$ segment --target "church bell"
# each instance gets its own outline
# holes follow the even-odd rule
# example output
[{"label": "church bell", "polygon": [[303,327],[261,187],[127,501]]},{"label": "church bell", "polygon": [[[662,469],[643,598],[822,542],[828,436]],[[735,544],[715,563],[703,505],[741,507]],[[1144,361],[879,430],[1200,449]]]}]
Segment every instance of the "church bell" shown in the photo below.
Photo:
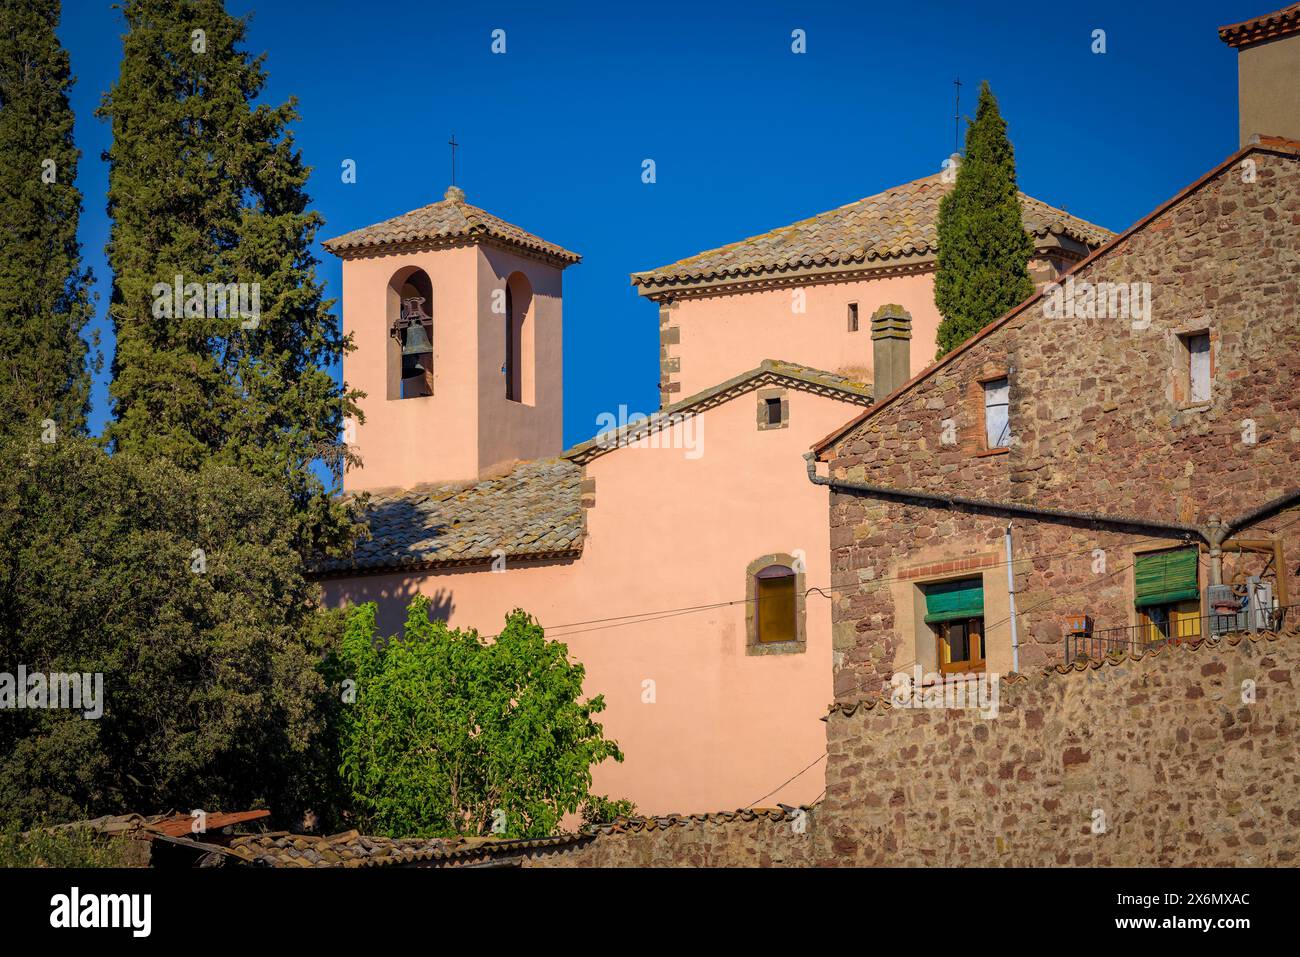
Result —
[{"label": "church bell", "polygon": [[432,352],[432,345],[425,325],[421,322],[416,322],[404,330],[401,352],[403,356],[415,355]]}]

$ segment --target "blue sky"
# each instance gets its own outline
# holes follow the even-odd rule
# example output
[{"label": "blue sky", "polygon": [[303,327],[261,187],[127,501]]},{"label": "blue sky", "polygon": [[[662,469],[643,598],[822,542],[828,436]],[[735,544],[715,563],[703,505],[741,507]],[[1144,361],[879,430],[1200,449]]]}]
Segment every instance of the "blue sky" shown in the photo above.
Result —
[{"label": "blue sky", "polygon": [[[971,113],[979,80],[990,80],[1010,127],[1022,190],[1111,229],[1123,229],[1236,149],[1236,53],[1218,40],[1215,27],[1283,7],[1282,0],[1046,4],[910,2],[901,4],[705,3],[598,4],[320,0],[229,0],[232,13],[254,12],[247,48],[268,54],[266,100],[300,99],[295,138],[313,172],[308,189],[330,237],[440,199],[449,181],[448,136],[460,141],[457,178],[470,202],[585,256],[565,274],[565,442],[571,444],[594,435],[597,415],[623,404],[646,413],[658,407],[657,309],[631,289],[628,274],[785,224],[936,171],[953,146],[953,78],[963,79],[962,113]],[[96,325],[111,358],[112,328],[105,322],[110,274],[104,259],[107,126],[92,113],[117,75],[122,23],[108,1],[66,0],[60,35],[71,56],[85,208],[79,233],[101,297]],[[99,432],[109,413],[106,370],[95,384],[92,431]],[[340,262],[318,249],[329,296],[340,295]],[[807,53],[791,53],[791,31],[806,30]],[[341,183],[340,163],[356,160],[357,183]],[[506,55],[491,53],[491,33],[506,30]],[[657,183],[641,183],[641,163],[656,160]],[[1094,29],[1106,30],[1106,54],[1091,52]]]}]

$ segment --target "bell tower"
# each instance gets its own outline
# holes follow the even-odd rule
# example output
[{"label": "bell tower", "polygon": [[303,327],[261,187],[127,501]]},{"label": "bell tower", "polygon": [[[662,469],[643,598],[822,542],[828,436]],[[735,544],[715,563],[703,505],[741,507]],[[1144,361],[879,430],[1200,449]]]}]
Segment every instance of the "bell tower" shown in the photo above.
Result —
[{"label": "bell tower", "polygon": [[323,247],[343,259],[343,328],[356,346],[344,359],[344,382],[366,393],[359,403],[366,421],[353,424],[349,440],[364,463],[344,476],[345,491],[401,490],[424,485],[469,482],[516,461],[556,455],[562,450],[562,271],[582,258],[467,203],[463,191],[452,185],[443,200],[325,242]]}]

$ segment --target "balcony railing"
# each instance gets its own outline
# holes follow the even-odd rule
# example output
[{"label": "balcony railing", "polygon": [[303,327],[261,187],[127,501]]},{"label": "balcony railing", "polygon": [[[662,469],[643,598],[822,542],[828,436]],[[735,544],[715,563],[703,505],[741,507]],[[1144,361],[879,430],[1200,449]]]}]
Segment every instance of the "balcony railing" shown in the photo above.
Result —
[{"label": "balcony railing", "polygon": [[[1135,654],[1169,645],[1176,645],[1208,637],[1252,630],[1248,614],[1243,610],[1234,614],[1214,614],[1196,617],[1182,617],[1174,621],[1095,630],[1089,634],[1067,635],[1065,641],[1065,660],[1067,664],[1078,658],[1101,659],[1111,655]],[[1289,615],[1294,616],[1299,605],[1257,611],[1256,631],[1280,630]]]}]

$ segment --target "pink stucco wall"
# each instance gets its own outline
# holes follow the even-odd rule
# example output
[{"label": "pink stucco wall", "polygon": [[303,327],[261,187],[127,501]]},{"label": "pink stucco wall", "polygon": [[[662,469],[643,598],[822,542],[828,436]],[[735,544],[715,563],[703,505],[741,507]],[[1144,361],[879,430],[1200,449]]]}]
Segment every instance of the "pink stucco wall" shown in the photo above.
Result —
[{"label": "pink stucco wall", "polygon": [[[933,274],[925,273],[839,283],[822,283],[710,297],[681,299],[673,305],[669,322],[679,328],[680,341],[669,348],[669,354],[680,359],[678,398],[689,396],[756,366],[765,358],[795,362],[834,373],[843,369],[872,370],[871,315],[884,304],[899,304],[911,314],[913,325],[910,360],[912,375],[933,362],[939,315],[933,301]],[[858,303],[859,329],[849,332],[848,303]],[[795,313],[795,293],[803,293],[805,313]]]},{"label": "pink stucco wall", "polygon": [[[438,573],[364,576],[324,582],[329,603],[379,601],[383,628],[398,630],[407,598],[417,590],[431,596],[453,626],[472,626],[490,635],[516,605],[529,611],[586,666],[588,694],[604,693],[609,707],[600,719],[628,756],[623,764],[606,763],[595,770],[595,791],[632,799],[647,813],[731,809],[759,801],[797,804],[817,798],[825,786],[820,762],[785,786],[777,787],[825,752],[824,711],[832,696],[829,604],[814,591],[806,601],[807,650],[799,654],[746,655],[746,569],[750,562],[769,553],[803,553],[808,587],[830,583],[827,490],[808,482],[802,455],[811,443],[859,412],[859,406],[790,389],[790,427],[760,431],[756,425],[756,396],[752,391],[702,415],[703,453],[691,459],[683,449],[622,448],[596,459],[586,467],[597,486],[583,556],[574,562]],[[583,625],[596,619],[731,602],[735,604],[640,623]],[[645,702],[647,680],[654,683],[654,703]]]},{"label": "pink stucco wall", "polygon": [[[343,329],[353,336],[356,349],[344,358],[344,381],[367,394],[359,403],[366,421],[354,425],[353,446],[364,464],[345,476],[346,491],[410,487],[422,483],[471,480],[500,463],[557,454],[562,448],[562,273],[557,267],[493,248],[471,246],[367,256],[343,261]],[[411,265],[424,270],[431,279],[435,385],[431,396],[402,399],[387,398],[389,282],[398,271]],[[501,367],[505,357],[505,319],[493,309],[494,295],[515,271],[525,274],[533,291],[529,317],[533,345],[535,398],[531,405],[507,400]]]}]

